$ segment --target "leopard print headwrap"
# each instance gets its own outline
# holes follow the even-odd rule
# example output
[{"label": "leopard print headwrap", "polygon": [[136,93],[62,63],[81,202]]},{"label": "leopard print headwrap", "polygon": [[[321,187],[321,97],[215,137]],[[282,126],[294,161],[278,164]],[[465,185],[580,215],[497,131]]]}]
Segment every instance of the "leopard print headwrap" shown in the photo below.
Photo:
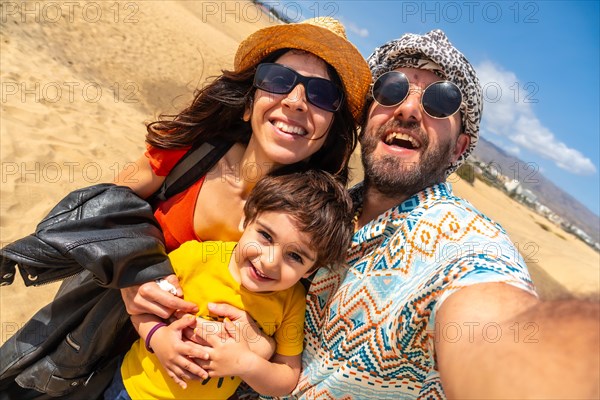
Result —
[{"label": "leopard print headwrap", "polygon": [[473,151],[478,140],[480,123],[483,105],[482,92],[479,80],[474,69],[462,53],[455,48],[441,30],[434,30],[424,35],[412,34],[406,34],[377,48],[367,59],[374,81],[384,73],[403,67],[427,69],[435,73],[443,79],[453,81],[460,89],[463,96],[463,102],[460,108],[464,132],[471,137],[470,146],[457,161],[448,168],[447,175],[456,170]]}]

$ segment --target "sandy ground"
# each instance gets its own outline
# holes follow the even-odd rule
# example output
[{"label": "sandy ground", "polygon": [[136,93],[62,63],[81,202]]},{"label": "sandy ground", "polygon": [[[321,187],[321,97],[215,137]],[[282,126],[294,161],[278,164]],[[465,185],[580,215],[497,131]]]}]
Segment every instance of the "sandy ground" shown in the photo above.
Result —
[{"label": "sandy ground", "polygon": [[[69,191],[85,186],[108,181],[140,155],[144,148],[145,121],[179,108],[190,98],[190,94],[207,78],[230,66],[238,43],[250,33],[274,21],[259,12],[251,3],[172,1],[112,2],[73,3],[66,2],[3,2],[0,26],[0,70],[1,74],[0,133],[1,178],[0,185],[0,242],[4,245],[32,232],[40,219]],[[600,290],[600,255],[566,232],[480,181],[471,186],[454,178],[456,191],[505,227],[526,259],[541,296],[545,298],[560,298],[572,294],[580,296],[597,295]],[[58,284],[26,289],[18,276],[13,285],[0,288],[0,342],[5,341],[40,307],[50,301]],[[20,13],[26,7],[29,13]]]}]

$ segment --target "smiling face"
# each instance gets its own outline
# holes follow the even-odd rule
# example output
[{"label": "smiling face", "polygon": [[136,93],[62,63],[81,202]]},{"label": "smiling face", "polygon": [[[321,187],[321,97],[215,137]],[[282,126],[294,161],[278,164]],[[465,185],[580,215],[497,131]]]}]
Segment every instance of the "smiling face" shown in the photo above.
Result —
[{"label": "smiling face", "polygon": [[469,136],[460,133],[461,127],[460,112],[446,119],[434,119],[424,112],[421,105],[422,92],[429,84],[442,80],[431,71],[408,68],[400,68],[396,70],[406,74],[410,83],[410,93],[402,103],[393,107],[385,107],[374,102],[369,110],[368,121],[361,137],[362,155],[366,183],[388,197],[405,197],[410,196],[431,185],[445,180],[445,172],[452,162],[456,161],[469,144]]},{"label": "smiling face", "polygon": [[[334,117],[333,113],[319,108],[309,103],[306,98],[306,88],[300,83],[289,94],[272,94],[257,88],[252,109],[245,112],[244,119],[250,119],[253,134],[247,147],[256,153],[257,161],[279,165],[290,164],[307,159],[323,146]],[[329,79],[326,63],[319,58],[309,53],[291,50],[274,61],[277,63],[286,66],[307,77],[317,77]]]},{"label": "smiling face", "polygon": [[248,290],[254,292],[278,291],[288,289],[297,283],[301,278],[309,275],[317,258],[317,253],[310,245],[310,236],[297,229],[295,221],[287,214],[279,212],[264,212],[257,215],[255,219],[246,225],[244,232],[235,250],[229,266],[232,276]]}]

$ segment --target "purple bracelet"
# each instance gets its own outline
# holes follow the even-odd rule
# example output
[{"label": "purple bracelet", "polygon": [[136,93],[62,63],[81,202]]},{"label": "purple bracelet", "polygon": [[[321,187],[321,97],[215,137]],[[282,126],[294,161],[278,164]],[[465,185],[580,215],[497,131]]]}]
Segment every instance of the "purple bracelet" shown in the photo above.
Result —
[{"label": "purple bracelet", "polygon": [[152,337],[157,330],[162,327],[167,326],[167,324],[163,322],[159,322],[151,328],[151,329],[147,335],[145,342],[145,346],[147,350],[151,353],[155,353],[154,352],[150,346],[150,341]]}]

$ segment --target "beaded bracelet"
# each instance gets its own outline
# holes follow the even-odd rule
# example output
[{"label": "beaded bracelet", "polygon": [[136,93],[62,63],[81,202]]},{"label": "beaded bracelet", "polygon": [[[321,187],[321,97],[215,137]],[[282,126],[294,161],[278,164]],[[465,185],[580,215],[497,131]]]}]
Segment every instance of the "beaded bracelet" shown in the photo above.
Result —
[{"label": "beaded bracelet", "polygon": [[150,346],[150,341],[152,337],[157,330],[162,327],[167,326],[167,324],[163,322],[159,322],[151,328],[151,329],[147,335],[145,342],[145,346],[147,350],[151,353],[155,353],[154,352]]}]

